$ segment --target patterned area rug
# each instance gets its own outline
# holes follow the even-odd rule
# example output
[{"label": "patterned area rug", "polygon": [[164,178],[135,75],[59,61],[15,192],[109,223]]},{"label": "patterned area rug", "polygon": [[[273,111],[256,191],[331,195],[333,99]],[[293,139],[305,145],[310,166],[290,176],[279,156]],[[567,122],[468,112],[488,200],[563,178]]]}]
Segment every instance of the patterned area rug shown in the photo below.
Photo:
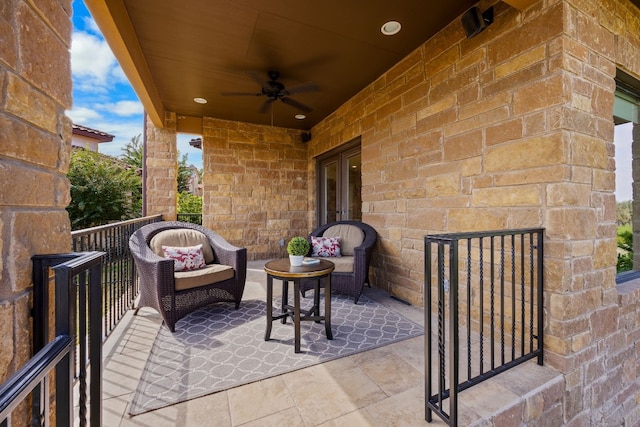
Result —
[{"label": "patterned area rug", "polygon": [[[356,306],[353,299],[342,295],[333,295],[331,303],[333,340],[326,339],[323,323],[301,322],[301,353],[294,353],[294,333],[292,321],[283,324],[279,321],[274,322],[270,341],[264,341],[266,322],[266,302],[259,300],[243,301],[238,311],[233,304],[216,304],[194,312],[177,323],[176,332],[172,333],[164,326],[160,328],[129,409],[130,415],[135,415],[220,391],[350,355],[423,334],[423,328],[395,313],[363,295]],[[302,308],[311,305],[312,298],[302,298]],[[274,299],[274,313],[279,312],[280,301]]]}]

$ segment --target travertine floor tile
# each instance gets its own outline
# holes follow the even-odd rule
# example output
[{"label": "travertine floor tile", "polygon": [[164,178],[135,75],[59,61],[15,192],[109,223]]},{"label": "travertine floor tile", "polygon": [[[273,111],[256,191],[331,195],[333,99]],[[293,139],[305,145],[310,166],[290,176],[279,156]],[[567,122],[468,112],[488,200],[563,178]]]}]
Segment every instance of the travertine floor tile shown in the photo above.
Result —
[{"label": "travertine floor tile", "polygon": [[329,421],[321,425],[320,427],[373,427],[378,425],[375,420],[365,409],[361,409],[342,416]]},{"label": "travertine floor tile", "polygon": [[424,375],[395,353],[388,345],[377,349],[362,353],[357,354],[351,357],[360,367],[387,395],[394,395],[410,388],[424,384]]},{"label": "travertine floor tile", "polygon": [[275,377],[228,390],[229,406],[232,420],[234,425],[239,425],[280,412],[284,410],[296,406],[282,377]]},{"label": "travertine floor tile", "polygon": [[348,413],[383,398],[385,394],[348,358],[343,358],[330,362],[287,374],[283,376],[293,398],[303,419],[307,425],[314,426]]},{"label": "travertine floor tile", "polygon": [[135,391],[146,362],[147,354],[142,352],[135,355],[115,355],[110,358],[103,368],[103,397],[108,398],[130,393]]},{"label": "travertine floor tile", "polygon": [[293,407],[246,424],[243,424],[242,427],[282,427],[284,426],[289,427],[306,427],[298,411],[295,407]]},{"label": "travertine floor tile", "polygon": [[227,392],[220,392],[167,407],[152,411],[132,417],[125,415],[120,425],[124,427],[134,426],[141,427],[175,427],[179,426],[198,427],[232,427],[229,411]]},{"label": "travertine floor tile", "polygon": [[413,367],[422,374],[424,374],[425,359],[424,350],[424,336],[418,336],[420,337],[415,337],[396,343],[390,345],[389,348]]},{"label": "travertine floor tile", "polygon": [[439,419],[434,419],[433,423],[427,424],[425,420],[424,399],[424,392],[423,387],[414,387],[366,407],[367,412],[376,420],[376,426],[394,427],[397,426],[419,426],[440,427],[446,425]]}]

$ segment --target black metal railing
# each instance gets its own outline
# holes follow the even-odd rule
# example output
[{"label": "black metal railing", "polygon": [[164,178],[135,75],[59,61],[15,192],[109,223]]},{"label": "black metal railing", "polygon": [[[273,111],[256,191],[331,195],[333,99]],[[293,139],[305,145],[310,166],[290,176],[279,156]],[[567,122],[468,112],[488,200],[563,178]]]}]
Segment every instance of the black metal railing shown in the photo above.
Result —
[{"label": "black metal railing", "polygon": [[202,214],[200,213],[178,213],[177,216],[177,220],[180,221],[192,223],[200,225],[202,225]]},{"label": "black metal railing", "polygon": [[[27,398],[29,394],[34,393],[32,406],[37,414],[31,425],[51,425],[48,421],[50,410],[48,397],[50,388],[49,373],[59,366],[66,372],[68,361],[62,364],[62,360],[68,358],[72,348],[72,338],[67,335],[60,335],[42,349],[20,369],[4,384],[0,388],[0,426],[7,427],[12,419],[12,411]],[[60,408],[68,408],[69,405],[64,402],[60,401]],[[45,423],[40,422],[45,419]],[[42,408],[37,410],[34,408]]]},{"label": "black metal railing", "polygon": [[450,426],[458,426],[458,394],[468,388],[537,356],[537,363],[543,365],[543,228],[518,230],[430,235],[425,237],[425,340],[425,419],[431,423],[433,411]]},{"label": "black metal railing", "polygon": [[106,225],[72,232],[72,247],[74,252],[93,251],[100,251],[105,253],[102,275],[103,286],[102,290],[103,312],[103,325],[104,337],[108,336],[133,303],[138,293],[138,289],[135,265],[129,251],[129,238],[137,230],[144,225],[162,220],[162,215],[155,215]]},{"label": "black metal railing", "polygon": [[33,349],[35,356],[3,385],[0,391],[2,425],[7,425],[12,416],[11,412],[31,393],[31,425],[50,425],[50,372],[55,371],[55,424],[61,426],[74,426],[74,410],[73,387],[76,382],[79,386],[79,426],[87,426],[87,414],[92,425],[101,426],[102,400],[101,377],[102,367],[101,290],[102,262],[105,253],[97,252],[45,255],[32,256],[34,289],[33,296]]}]

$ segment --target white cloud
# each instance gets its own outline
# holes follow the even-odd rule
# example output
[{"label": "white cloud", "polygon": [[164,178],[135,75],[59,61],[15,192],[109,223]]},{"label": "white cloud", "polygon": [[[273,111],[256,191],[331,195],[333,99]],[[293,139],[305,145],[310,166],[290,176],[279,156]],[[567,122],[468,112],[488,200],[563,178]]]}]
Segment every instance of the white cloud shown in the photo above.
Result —
[{"label": "white cloud", "polygon": [[126,79],[107,43],[99,36],[91,34],[86,32],[74,31],[72,36],[71,59],[71,66],[75,84],[82,90],[103,91],[107,88],[117,83],[126,82]]},{"label": "white cloud", "polygon": [[132,101],[124,100],[113,103],[102,104],[96,107],[101,110],[105,110],[122,117],[125,116],[140,115],[144,113],[144,109],[142,105],[139,101]]},{"label": "white cloud", "polygon": [[99,152],[117,157],[123,154],[122,150],[125,146],[134,137],[143,133],[143,128],[142,117],[135,120],[122,120],[116,121],[112,119],[107,119],[97,122],[93,122],[87,126],[115,135],[113,141],[106,143],[101,143],[99,146]]},{"label": "white cloud", "polygon": [[66,112],[68,116],[72,119],[73,123],[88,126],[86,123],[97,120],[101,119],[102,115],[96,111],[92,109],[85,107],[74,107],[73,109]]}]

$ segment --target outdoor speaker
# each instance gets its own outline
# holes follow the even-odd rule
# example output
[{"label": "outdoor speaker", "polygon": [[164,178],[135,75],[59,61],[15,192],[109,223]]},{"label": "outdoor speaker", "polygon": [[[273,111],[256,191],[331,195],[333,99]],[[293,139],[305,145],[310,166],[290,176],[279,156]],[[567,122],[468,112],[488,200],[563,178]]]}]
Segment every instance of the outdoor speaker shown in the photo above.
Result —
[{"label": "outdoor speaker", "polygon": [[301,139],[303,143],[305,143],[311,140],[311,133],[309,132],[303,132],[301,135]]},{"label": "outdoor speaker", "polygon": [[461,21],[467,38],[473,37],[483,31],[487,26],[493,22],[493,7],[489,8],[483,14],[478,7],[473,7],[462,15]]}]

